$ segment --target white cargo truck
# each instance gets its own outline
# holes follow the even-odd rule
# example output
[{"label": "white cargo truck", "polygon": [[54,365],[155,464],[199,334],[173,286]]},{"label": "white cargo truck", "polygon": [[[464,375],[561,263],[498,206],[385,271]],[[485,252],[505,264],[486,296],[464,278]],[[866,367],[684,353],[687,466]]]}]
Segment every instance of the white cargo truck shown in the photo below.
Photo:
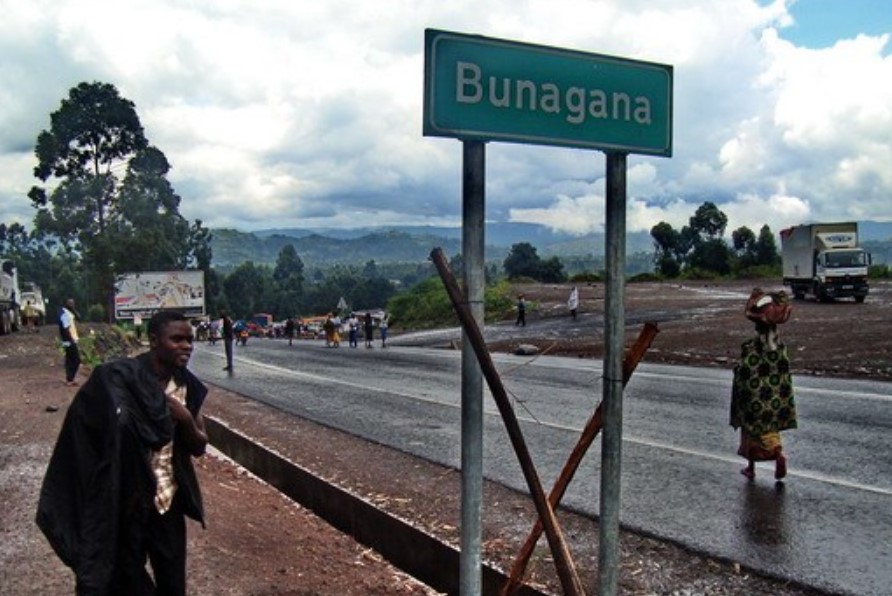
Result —
[{"label": "white cargo truck", "polygon": [[13,261],[6,259],[0,259],[0,335],[8,334],[19,329],[21,324],[20,305],[20,296],[16,266]]},{"label": "white cargo truck", "polygon": [[859,303],[864,301],[869,291],[868,274],[870,255],[858,245],[858,231],[857,222],[840,222],[836,223],[817,223],[794,226],[780,232],[783,269],[783,284],[790,286],[794,298],[802,299],[807,294],[813,294],[819,301],[852,296]]}]

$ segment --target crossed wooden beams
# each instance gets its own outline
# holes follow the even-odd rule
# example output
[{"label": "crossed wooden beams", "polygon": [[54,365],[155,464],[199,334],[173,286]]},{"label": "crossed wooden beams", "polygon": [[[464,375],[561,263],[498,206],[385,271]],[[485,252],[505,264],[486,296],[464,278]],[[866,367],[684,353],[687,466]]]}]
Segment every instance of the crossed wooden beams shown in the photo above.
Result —
[{"label": "crossed wooden beams", "polygon": [[[522,583],[525,570],[537,542],[544,530],[564,593],[569,596],[584,595],[579,577],[554,513],[584,456],[603,426],[602,407],[600,403],[586,424],[578,441],[568,458],[547,498],[543,489],[507,393],[486,347],[483,337],[441,250],[437,247],[429,254],[440,276],[469,342],[475,352],[480,366],[500,413],[534,502],[539,517],[514,562],[508,579],[501,592],[502,596],[513,595]],[[626,353],[623,364],[623,386],[628,381],[658,332],[657,323],[647,322],[635,344]]]}]

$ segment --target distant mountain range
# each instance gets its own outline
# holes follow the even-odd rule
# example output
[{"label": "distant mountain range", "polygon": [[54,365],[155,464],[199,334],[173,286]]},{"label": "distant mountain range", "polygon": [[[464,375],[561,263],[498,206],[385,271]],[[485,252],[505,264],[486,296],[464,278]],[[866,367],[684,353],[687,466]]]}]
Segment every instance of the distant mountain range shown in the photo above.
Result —
[{"label": "distant mountain range", "polygon": [[[325,267],[337,264],[361,265],[373,259],[376,263],[399,262],[425,262],[432,249],[439,246],[450,257],[461,251],[461,228],[429,226],[388,226],[346,229],[324,228],[309,229],[299,228],[269,229],[247,232],[230,229],[212,229],[213,264],[226,269],[248,261],[258,264],[274,264],[283,246],[292,244],[305,265],[311,267]],[[596,233],[579,236],[555,231],[543,225],[526,223],[488,223],[485,230],[486,260],[503,260],[513,244],[526,242],[534,246],[541,257],[598,257],[604,254],[605,234]],[[875,255],[874,262],[888,263],[892,254],[892,222],[869,222],[858,222],[862,240]],[[626,254],[654,253],[653,241],[648,232],[632,232],[627,234]]]}]

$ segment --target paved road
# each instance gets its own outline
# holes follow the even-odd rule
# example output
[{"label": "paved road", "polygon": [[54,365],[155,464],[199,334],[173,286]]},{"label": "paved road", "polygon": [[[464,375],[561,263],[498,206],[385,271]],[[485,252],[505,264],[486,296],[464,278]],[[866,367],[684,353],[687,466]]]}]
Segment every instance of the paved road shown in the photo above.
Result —
[{"label": "paved road", "polygon": [[[833,592],[870,595],[889,594],[892,575],[892,459],[888,457],[892,414],[892,384],[797,377],[795,381],[801,429],[784,434],[791,469],[786,483],[775,484],[771,465],[758,465],[756,482],[747,482],[738,472],[743,463],[735,456],[737,434],[727,425],[730,371],[642,364],[625,391],[622,522],[626,526],[687,545],[691,548]],[[246,347],[236,347],[235,374],[223,373],[222,346],[198,345],[191,367],[209,381],[299,415],[455,468],[460,463],[460,352],[393,345],[385,349],[325,348],[322,342],[300,341],[290,348],[281,340],[251,339]],[[601,395],[600,362],[548,357],[535,359],[498,355],[495,361],[512,396],[541,478],[549,487]],[[524,480],[491,397],[486,396],[484,473],[488,478],[525,490]],[[597,514],[600,454],[597,441],[563,503],[588,514]]]}]

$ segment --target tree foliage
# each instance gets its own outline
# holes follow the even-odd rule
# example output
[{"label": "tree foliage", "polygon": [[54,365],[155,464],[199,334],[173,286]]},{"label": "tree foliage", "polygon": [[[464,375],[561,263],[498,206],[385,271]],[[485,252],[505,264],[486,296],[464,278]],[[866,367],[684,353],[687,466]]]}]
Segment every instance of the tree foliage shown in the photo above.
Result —
[{"label": "tree foliage", "polygon": [[728,218],[713,202],[704,202],[689,219],[689,224],[678,231],[666,222],[661,222],[651,228],[655,251],[653,257],[655,271],[666,277],[675,277],[685,274],[708,275],[727,275],[733,272],[742,274],[760,267],[776,267],[780,262],[773,234],[767,225],[762,226],[758,237],[748,228],[744,226],[732,231],[730,246],[723,238],[727,225]]},{"label": "tree foliage", "polygon": [[563,269],[563,265],[558,257],[552,257],[546,260],[540,258],[535,247],[526,242],[513,244],[503,263],[503,267],[507,276],[512,279],[524,278],[524,277],[547,283],[560,283],[566,280],[566,275]]},{"label": "tree foliage", "polygon": [[50,115],[50,128],[39,133],[35,147],[37,162],[33,174],[46,186],[33,186],[28,195],[37,212],[34,220],[36,233],[57,238],[64,249],[81,254],[92,301],[110,306],[116,276],[130,271],[175,270],[195,266],[210,269],[210,235],[198,219],[192,226],[179,213],[180,198],[166,179],[171,167],[162,151],[149,145],[133,103],[120,95],[112,84],[84,82],[71,89],[58,110]]}]

